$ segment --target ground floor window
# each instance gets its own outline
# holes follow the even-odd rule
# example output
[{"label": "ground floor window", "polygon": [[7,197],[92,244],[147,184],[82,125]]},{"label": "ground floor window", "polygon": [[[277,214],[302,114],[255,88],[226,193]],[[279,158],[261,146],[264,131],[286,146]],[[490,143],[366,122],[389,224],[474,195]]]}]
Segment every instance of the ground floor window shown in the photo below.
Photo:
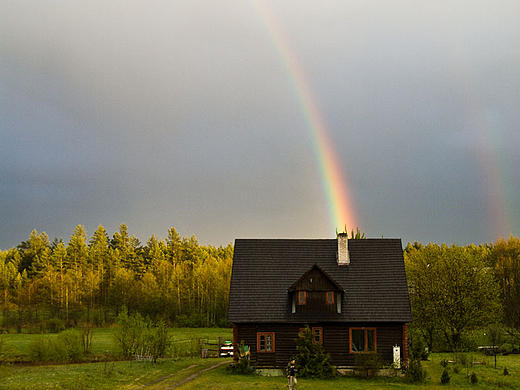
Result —
[{"label": "ground floor window", "polygon": [[[321,327],[312,327],[311,329],[310,327],[313,337],[313,343],[320,343],[320,345],[323,341],[323,328]],[[299,332],[300,337],[303,333],[305,329],[306,328],[301,328],[300,327]]]},{"label": "ground floor window", "polygon": [[257,352],[275,352],[275,332],[258,332],[257,335]]},{"label": "ground floor window", "polygon": [[321,327],[314,327],[312,328],[313,338],[313,342],[316,343],[320,343],[320,345],[323,341],[323,328]]},{"label": "ground floor window", "polygon": [[350,353],[376,352],[377,352],[376,328],[366,328],[349,328],[350,344]]}]

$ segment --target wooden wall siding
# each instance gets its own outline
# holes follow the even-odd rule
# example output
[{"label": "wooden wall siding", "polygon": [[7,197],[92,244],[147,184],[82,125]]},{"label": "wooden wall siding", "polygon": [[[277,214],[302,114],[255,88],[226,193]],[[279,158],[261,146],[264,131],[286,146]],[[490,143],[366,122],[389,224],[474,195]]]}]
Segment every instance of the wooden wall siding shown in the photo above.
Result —
[{"label": "wooden wall siding", "polygon": [[[300,329],[305,324],[236,324],[237,335],[236,339],[239,344],[243,339],[245,344],[249,345],[251,353],[251,365],[258,368],[285,368],[290,359],[297,354],[296,341]],[[353,366],[356,354],[349,354],[349,327],[377,327],[377,350],[385,363],[390,364],[393,358],[393,345],[401,346],[401,359],[403,359],[403,351],[407,348],[403,347],[403,323],[366,323],[362,324],[356,323],[317,323],[309,324],[310,327],[323,327],[323,344],[325,351],[331,354],[332,364],[336,366]],[[275,332],[275,353],[256,353],[257,332]]]},{"label": "wooden wall siding", "polygon": [[[306,298],[306,304],[302,305],[296,304],[296,313],[337,313],[337,304],[326,304],[326,291],[334,291],[334,295],[337,293],[333,290],[326,290],[324,291],[307,291]],[[295,294],[299,293],[295,290]]]},{"label": "wooden wall siding", "polygon": [[338,289],[334,283],[330,281],[330,279],[319,270],[315,268],[308,273],[305,278],[303,278],[294,286],[294,290],[302,290],[310,292],[313,291],[336,291]]}]

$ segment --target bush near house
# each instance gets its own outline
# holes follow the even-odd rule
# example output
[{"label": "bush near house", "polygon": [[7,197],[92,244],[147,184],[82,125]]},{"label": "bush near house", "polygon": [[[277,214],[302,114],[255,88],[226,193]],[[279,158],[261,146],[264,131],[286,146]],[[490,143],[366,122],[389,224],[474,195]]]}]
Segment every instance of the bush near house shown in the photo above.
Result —
[{"label": "bush near house", "polygon": [[307,324],[301,332],[296,342],[298,354],[295,358],[298,369],[298,375],[303,377],[324,378],[330,378],[336,373],[330,361],[330,354],[325,353],[322,344],[314,341],[314,334]]}]

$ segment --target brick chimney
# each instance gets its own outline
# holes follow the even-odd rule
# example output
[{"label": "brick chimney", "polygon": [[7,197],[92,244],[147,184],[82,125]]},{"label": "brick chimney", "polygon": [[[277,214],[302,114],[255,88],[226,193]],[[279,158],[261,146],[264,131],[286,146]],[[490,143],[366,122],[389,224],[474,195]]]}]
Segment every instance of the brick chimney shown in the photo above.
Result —
[{"label": "brick chimney", "polygon": [[348,249],[348,234],[346,233],[338,233],[337,240],[338,245],[337,260],[338,265],[349,265],[350,261]]}]

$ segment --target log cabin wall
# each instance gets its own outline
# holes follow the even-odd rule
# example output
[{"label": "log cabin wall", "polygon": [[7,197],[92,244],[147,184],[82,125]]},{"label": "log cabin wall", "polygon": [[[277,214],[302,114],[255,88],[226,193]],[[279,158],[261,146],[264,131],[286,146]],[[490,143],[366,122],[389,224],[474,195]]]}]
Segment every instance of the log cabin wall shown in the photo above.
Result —
[{"label": "log cabin wall", "polygon": [[297,290],[314,291],[330,291],[338,289],[324,274],[317,269],[313,269],[303,278],[293,288]]},{"label": "log cabin wall", "polygon": [[[319,269],[313,269],[295,285],[292,299],[295,300],[295,313],[337,313],[337,307],[336,303],[338,299],[342,299],[337,286],[325,275]],[[306,300],[305,304],[299,304],[298,299],[298,293],[305,290]],[[333,292],[334,302],[331,304],[327,304],[326,297],[327,292]]]},{"label": "log cabin wall", "polygon": [[[239,344],[242,340],[250,347],[251,359],[251,365],[257,368],[285,368],[292,357],[297,354],[296,343],[300,329],[306,325],[303,324],[260,323],[262,324],[236,324],[236,339]],[[356,354],[349,352],[349,328],[376,328],[376,343],[377,351],[381,356],[385,364],[391,364],[393,359],[393,345],[401,346],[401,359],[404,359],[403,353],[407,347],[403,345],[403,323],[317,323],[307,325],[322,328],[324,351],[331,354],[332,364],[339,367],[349,367],[354,365]],[[274,352],[257,352],[257,332],[274,332]]]}]

